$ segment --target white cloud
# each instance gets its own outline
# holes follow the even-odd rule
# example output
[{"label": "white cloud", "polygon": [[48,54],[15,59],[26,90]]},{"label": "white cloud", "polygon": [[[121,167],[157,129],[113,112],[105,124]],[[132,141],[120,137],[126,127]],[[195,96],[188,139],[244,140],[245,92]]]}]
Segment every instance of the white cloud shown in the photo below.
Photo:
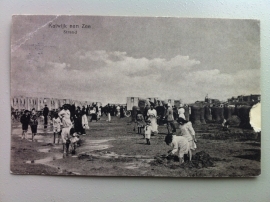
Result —
[{"label": "white cloud", "polygon": [[148,59],[146,58],[135,58],[128,56],[126,52],[108,52],[102,51],[89,51],[84,53],[80,51],[74,54],[69,62],[51,62],[39,61],[30,67],[25,64],[22,71],[15,73],[12,78],[12,91],[17,92],[28,92],[40,94],[51,97],[62,97],[87,100],[108,102],[120,102],[125,103],[126,97],[130,96],[149,97],[153,96],[163,98],[182,99],[186,102],[193,102],[197,100],[203,100],[207,93],[214,98],[225,99],[234,95],[256,93],[259,91],[260,73],[259,69],[240,71],[232,74],[224,73],[217,69],[203,70],[199,69],[200,61],[184,56],[178,55],[168,60],[161,58]]}]

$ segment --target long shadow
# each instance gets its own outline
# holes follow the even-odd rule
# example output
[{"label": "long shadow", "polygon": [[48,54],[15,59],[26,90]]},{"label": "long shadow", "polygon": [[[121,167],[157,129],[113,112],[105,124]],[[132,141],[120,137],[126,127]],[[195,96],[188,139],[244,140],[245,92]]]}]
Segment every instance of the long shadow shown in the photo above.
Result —
[{"label": "long shadow", "polygon": [[252,152],[253,152],[253,154],[249,154],[243,155],[234,156],[234,157],[239,158],[253,160],[260,162],[261,158],[261,150],[259,149],[246,149],[243,151]]}]

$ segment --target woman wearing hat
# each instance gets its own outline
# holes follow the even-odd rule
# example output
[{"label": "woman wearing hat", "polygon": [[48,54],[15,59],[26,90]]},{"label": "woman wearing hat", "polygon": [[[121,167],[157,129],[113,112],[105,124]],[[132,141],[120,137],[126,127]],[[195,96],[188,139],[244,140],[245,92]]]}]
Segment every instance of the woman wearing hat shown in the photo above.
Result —
[{"label": "woman wearing hat", "polygon": [[183,104],[180,104],[180,109],[179,107],[178,112],[179,118],[187,119],[185,117],[185,110]]},{"label": "woman wearing hat", "polygon": [[180,117],[177,121],[179,123],[179,127],[180,131],[179,134],[183,137],[184,137],[188,140],[189,144],[191,150],[195,150],[197,147],[195,143],[196,142],[197,142],[195,135],[195,132],[192,126],[192,123],[191,122],[184,119]]}]

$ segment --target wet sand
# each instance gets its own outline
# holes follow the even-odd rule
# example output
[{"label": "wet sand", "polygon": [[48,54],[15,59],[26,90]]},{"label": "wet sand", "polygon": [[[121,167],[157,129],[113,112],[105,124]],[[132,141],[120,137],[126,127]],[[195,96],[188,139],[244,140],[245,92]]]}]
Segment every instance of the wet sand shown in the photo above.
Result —
[{"label": "wet sand", "polygon": [[63,154],[62,149],[62,145],[53,144],[53,135],[51,126],[44,130],[43,125],[39,125],[38,132],[33,141],[30,132],[27,136],[27,139],[21,139],[21,127],[19,123],[12,123],[11,164],[11,172],[15,174],[33,174],[56,175],[78,175],[101,176],[149,176],[184,177],[231,177],[256,176],[260,174],[260,139],[257,134],[250,130],[243,130],[237,127],[231,128],[230,132],[221,130],[220,124],[213,123],[194,127],[198,141],[197,145],[198,147],[194,154],[201,151],[205,152],[214,159],[211,167],[196,168],[191,166],[180,166],[178,161],[165,160],[161,162],[157,161],[157,157],[164,155],[170,148],[165,144],[164,139],[167,131],[165,126],[159,126],[160,134],[151,137],[151,145],[146,145],[142,135],[133,132],[132,126],[126,123],[130,120],[126,118],[122,119],[113,116],[111,123],[106,122],[106,117],[102,117],[100,121],[90,123],[90,129],[86,131],[86,135],[81,137],[81,146],[77,148],[76,154]]}]

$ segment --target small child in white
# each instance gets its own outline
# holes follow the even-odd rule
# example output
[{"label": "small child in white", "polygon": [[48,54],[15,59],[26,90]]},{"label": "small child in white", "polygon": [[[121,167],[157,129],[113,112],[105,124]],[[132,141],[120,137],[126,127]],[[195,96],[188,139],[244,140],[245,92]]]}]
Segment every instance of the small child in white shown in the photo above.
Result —
[{"label": "small child in white", "polygon": [[55,113],[54,116],[53,121],[53,125],[54,139],[53,143],[55,143],[56,136],[57,134],[58,141],[57,141],[59,145],[61,133],[61,121],[57,113]]},{"label": "small child in white", "polygon": [[146,125],[144,129],[145,133],[146,144],[149,145],[150,145],[150,141],[152,130],[151,121],[147,120],[149,121],[146,121]]},{"label": "small child in white", "polygon": [[[76,149],[78,145],[79,139],[80,141],[79,136],[79,134],[75,132],[74,128],[71,128],[70,130],[70,134],[69,143],[71,147],[71,153],[74,154],[76,153]],[[68,150],[68,145],[67,148]],[[68,154],[68,151],[67,152]]]}]

